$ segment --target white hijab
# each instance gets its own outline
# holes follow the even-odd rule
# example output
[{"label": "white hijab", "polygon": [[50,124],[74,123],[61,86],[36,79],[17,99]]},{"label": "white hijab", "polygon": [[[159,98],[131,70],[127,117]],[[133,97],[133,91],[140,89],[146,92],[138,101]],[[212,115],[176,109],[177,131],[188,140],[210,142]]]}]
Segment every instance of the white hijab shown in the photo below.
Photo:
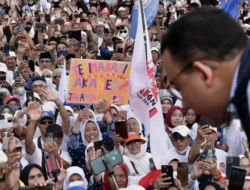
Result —
[{"label": "white hijab", "polygon": [[85,132],[86,124],[90,122],[93,122],[97,127],[99,133],[97,141],[103,140],[102,139],[102,134],[100,130],[99,126],[96,122],[95,120],[88,120],[84,123],[81,123],[80,129],[81,135],[82,140],[84,145],[87,146],[88,146],[89,142],[88,143],[85,137]]},{"label": "white hijab", "polygon": [[[67,175],[64,181],[63,188],[63,190],[67,190],[69,188],[73,186],[71,185],[70,185],[69,181],[70,177],[74,174],[77,174],[81,176],[82,180],[82,182],[83,182],[81,186],[87,189],[88,185],[88,182],[83,171],[80,167],[74,166],[72,166],[68,168],[67,171]],[[79,182],[78,185],[79,187]],[[74,183],[73,181],[72,183]]]},{"label": "white hijab", "polygon": [[127,119],[127,120],[131,119],[135,119],[137,121],[139,128],[139,134],[141,137],[145,137],[144,136],[142,133],[143,127],[142,129],[142,124],[138,118],[134,117],[130,117],[128,118]]},{"label": "white hijab", "polygon": [[87,110],[91,112],[93,116],[93,119],[92,119],[95,123],[96,121],[96,116],[93,110],[89,109],[85,109],[83,110]]}]

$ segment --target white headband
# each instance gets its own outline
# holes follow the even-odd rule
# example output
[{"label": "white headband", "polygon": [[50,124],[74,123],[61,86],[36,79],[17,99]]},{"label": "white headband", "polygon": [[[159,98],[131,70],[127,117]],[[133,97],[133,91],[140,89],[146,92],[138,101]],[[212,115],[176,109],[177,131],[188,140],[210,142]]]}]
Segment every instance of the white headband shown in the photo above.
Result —
[{"label": "white headband", "polygon": [[32,86],[37,85],[44,85],[45,87],[46,83],[45,82],[41,80],[37,80],[36,82],[35,80],[32,84]]}]

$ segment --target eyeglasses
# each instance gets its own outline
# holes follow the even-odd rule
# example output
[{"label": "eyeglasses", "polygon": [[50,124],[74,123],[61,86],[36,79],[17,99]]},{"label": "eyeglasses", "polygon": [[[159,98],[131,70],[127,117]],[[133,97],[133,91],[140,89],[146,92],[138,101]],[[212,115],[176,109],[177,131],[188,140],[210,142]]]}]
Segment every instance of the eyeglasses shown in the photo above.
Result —
[{"label": "eyeglasses", "polygon": [[178,79],[179,76],[193,65],[193,62],[189,63],[181,69],[179,73],[177,73],[175,77],[170,81],[169,80],[169,85],[165,88],[168,89],[172,96],[176,97],[177,99],[182,100],[183,98],[181,94],[177,89],[172,86],[174,86],[174,82]]},{"label": "eyeglasses", "polygon": [[44,125],[48,124],[46,125],[54,124],[54,121],[52,120],[48,121],[40,121],[40,124]]},{"label": "eyeglasses", "polygon": [[50,60],[39,60],[39,63],[50,63],[52,61]]},{"label": "eyeglasses", "polygon": [[125,30],[121,30],[119,31],[122,35],[122,33],[127,33],[127,31]]},{"label": "eyeglasses", "polygon": [[[170,81],[169,80],[169,85],[166,87],[172,96],[176,97],[177,99],[182,100],[183,98],[181,94],[178,89],[177,90],[174,86],[173,88],[175,82],[178,78],[182,74],[191,67],[193,66],[193,62],[191,62],[189,63],[181,69],[179,73],[177,73],[175,77]],[[217,69],[215,68],[217,67],[204,63],[204,65],[205,65],[212,69],[213,70]]]},{"label": "eyeglasses", "polygon": [[188,137],[176,136],[172,136],[171,139],[175,142],[177,142],[179,140],[181,142],[182,142]]}]

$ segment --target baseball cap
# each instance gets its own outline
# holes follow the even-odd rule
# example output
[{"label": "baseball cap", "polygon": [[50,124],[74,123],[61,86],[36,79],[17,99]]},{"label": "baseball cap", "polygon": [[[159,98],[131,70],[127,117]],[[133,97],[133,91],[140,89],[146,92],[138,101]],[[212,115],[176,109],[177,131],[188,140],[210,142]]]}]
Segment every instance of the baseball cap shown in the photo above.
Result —
[{"label": "baseball cap", "polygon": [[0,72],[4,72],[7,73],[7,68],[6,64],[0,62]]},{"label": "baseball cap", "polygon": [[118,12],[122,11],[126,11],[127,10],[123,7],[120,7],[118,10]]},{"label": "baseball cap", "polygon": [[209,125],[209,129],[210,129],[217,133],[217,128],[215,127],[213,127]]},{"label": "baseball cap", "polygon": [[95,26],[104,26],[104,22],[100,21],[96,23],[98,24]]},{"label": "baseball cap", "polygon": [[185,136],[190,135],[190,131],[188,127],[184,125],[180,125],[174,128],[171,128],[172,135],[175,133],[177,133],[181,135],[183,137],[187,137]]},{"label": "baseball cap", "polygon": [[10,51],[9,54],[8,58],[9,57],[16,57],[16,53],[12,51]]},{"label": "baseball cap", "polygon": [[12,24],[17,24],[16,20],[12,20],[11,23]]},{"label": "baseball cap", "polygon": [[144,143],[145,145],[146,141],[140,137],[140,135],[133,133],[131,134],[129,134],[127,139],[124,139],[125,144],[126,144],[131,141],[136,140],[140,140],[143,145]]},{"label": "baseball cap", "polygon": [[62,68],[58,68],[54,70],[52,76],[54,77],[52,78],[59,76],[61,76],[63,69]]},{"label": "baseball cap", "polygon": [[14,96],[8,96],[4,99],[3,103],[5,104],[8,104],[10,101],[14,100],[19,103],[20,101],[20,99]]},{"label": "baseball cap", "polygon": [[54,116],[53,112],[49,111],[44,111],[42,114],[42,115],[39,121],[43,120],[45,118],[49,118],[53,120],[55,120],[55,116]]},{"label": "baseball cap", "polygon": [[48,126],[46,130],[46,133],[62,134],[63,135],[62,127],[57,124],[52,124],[48,125]]},{"label": "baseball cap", "polygon": [[[10,137],[3,137],[2,146],[2,150],[8,150],[8,146]],[[19,138],[18,140],[18,138],[14,136],[15,137],[12,137],[14,142],[16,142],[17,146],[16,144],[16,148],[18,148],[22,147],[22,143],[21,142]]]}]

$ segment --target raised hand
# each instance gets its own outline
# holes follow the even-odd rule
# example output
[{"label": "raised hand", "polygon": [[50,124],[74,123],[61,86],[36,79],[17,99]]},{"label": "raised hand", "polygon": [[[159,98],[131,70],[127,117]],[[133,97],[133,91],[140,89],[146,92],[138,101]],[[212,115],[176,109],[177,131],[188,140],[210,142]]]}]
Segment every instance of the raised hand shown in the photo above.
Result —
[{"label": "raised hand", "polygon": [[17,141],[15,142],[12,137],[11,137],[8,142],[8,146],[7,155],[8,158],[5,172],[6,176],[5,180],[5,184],[7,188],[8,189],[12,189],[18,185],[18,181],[20,177],[20,161],[22,157],[22,153],[20,152],[13,152],[13,151],[16,147],[18,142]]},{"label": "raised hand", "polygon": [[54,102],[60,98],[54,93],[48,89],[46,88],[45,88],[41,90],[41,95],[45,96],[45,98],[49,101],[53,101]]},{"label": "raised hand", "polygon": [[29,111],[28,111],[30,116],[30,120],[35,121],[37,121],[41,118],[42,112],[41,108],[40,110],[40,105],[39,103],[34,101],[34,102],[29,103]]}]

